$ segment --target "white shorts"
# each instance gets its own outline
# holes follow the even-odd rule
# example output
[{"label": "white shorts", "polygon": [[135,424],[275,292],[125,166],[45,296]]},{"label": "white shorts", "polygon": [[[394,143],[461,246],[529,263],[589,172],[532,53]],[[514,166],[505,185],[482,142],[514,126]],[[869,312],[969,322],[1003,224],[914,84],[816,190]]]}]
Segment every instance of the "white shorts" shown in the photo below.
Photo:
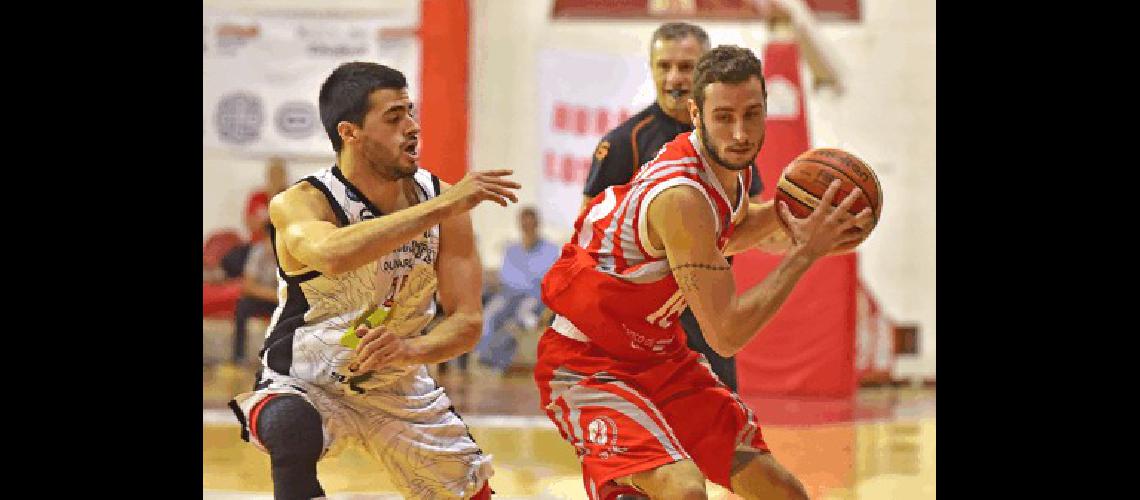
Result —
[{"label": "white shorts", "polygon": [[243,426],[242,437],[265,452],[265,446],[248,430],[249,414],[260,401],[273,394],[296,394],[312,404],[321,415],[324,439],[322,458],[337,454],[347,443],[355,441],[385,465],[390,478],[406,499],[468,498],[479,491],[493,472],[490,455],[484,455],[470,435],[467,427],[455,412],[448,397],[422,366],[389,388],[369,389],[363,396],[330,391],[293,377],[278,374],[264,366],[255,391],[240,394],[229,403]]}]

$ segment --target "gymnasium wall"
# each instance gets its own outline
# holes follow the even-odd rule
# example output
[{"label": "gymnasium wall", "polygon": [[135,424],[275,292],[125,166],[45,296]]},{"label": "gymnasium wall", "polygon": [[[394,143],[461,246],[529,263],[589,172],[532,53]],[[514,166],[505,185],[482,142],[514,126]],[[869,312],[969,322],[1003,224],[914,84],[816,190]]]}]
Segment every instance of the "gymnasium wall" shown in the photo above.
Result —
[{"label": "gymnasium wall", "polygon": [[[820,24],[820,35],[827,39],[839,57],[845,86],[843,95],[807,89],[808,123],[812,145],[845,147],[861,154],[879,173],[885,195],[883,219],[875,234],[862,246],[859,260],[860,274],[892,320],[920,324],[919,356],[898,356],[895,377],[934,377],[935,373],[935,8],[934,3],[902,0],[862,0],[863,22]],[[536,82],[537,53],[543,47],[647,56],[647,42],[658,22],[549,21],[551,0],[469,0],[471,24],[469,111],[469,161],[473,169],[510,167],[524,187],[519,194],[522,204],[536,204],[542,159],[538,146]],[[238,227],[246,193],[263,180],[264,158],[241,158],[222,152],[205,152],[203,164],[203,235],[218,227]],[[473,210],[480,252],[486,266],[497,267],[504,247],[518,234],[515,222],[517,209],[486,205]],[[702,21],[715,43],[732,43],[748,46],[759,52],[768,38],[756,25]],[[302,1],[205,0],[204,7],[233,9],[306,8]],[[393,2],[330,0],[321,3],[323,10],[348,9],[376,12],[384,8],[405,8],[416,0]],[[333,159],[331,154],[326,158],[290,158],[289,171],[293,178],[325,166]],[[567,235],[548,232],[547,236],[561,242]],[[810,72],[804,67],[804,81],[810,81]]]}]

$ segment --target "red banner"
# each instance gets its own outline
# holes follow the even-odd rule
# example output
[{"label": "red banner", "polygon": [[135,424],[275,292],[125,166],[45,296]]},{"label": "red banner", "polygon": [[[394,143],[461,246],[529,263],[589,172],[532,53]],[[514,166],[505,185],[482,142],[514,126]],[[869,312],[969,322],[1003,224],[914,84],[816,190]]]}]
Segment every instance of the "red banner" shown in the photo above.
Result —
[{"label": "red banner", "polygon": [[812,11],[816,18],[821,21],[861,21],[861,10],[859,0],[805,0],[805,2]]},{"label": "red banner", "polygon": [[[817,397],[849,397],[856,389],[854,330],[855,326],[856,254],[821,258],[801,279],[777,314],[737,356],[739,393],[756,394]],[[771,43],[765,47],[763,60],[768,93],[769,111],[765,144],[756,162],[764,186],[763,199],[771,199],[778,178],[785,165],[810,147],[809,143],[799,67],[798,49],[794,43]],[[777,266],[782,257],[751,251],[737,256],[733,268],[738,293],[760,282]]]},{"label": "red banner", "polygon": [[744,19],[761,20],[765,18],[765,14],[759,5],[750,0],[555,0],[553,7],[553,17],[558,18],[669,18],[692,19]]}]

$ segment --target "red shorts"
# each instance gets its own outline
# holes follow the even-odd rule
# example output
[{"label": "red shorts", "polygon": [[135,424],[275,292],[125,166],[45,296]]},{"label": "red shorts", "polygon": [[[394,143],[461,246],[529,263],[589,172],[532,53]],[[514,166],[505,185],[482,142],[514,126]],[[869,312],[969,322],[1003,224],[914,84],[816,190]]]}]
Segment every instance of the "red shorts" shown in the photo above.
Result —
[{"label": "red shorts", "polygon": [[544,410],[566,440],[574,446],[582,464],[585,487],[591,500],[599,500],[597,490],[608,481],[677,461],[691,458],[708,479],[730,490],[730,471],[735,450],[768,451],[755,415],[740,399],[718,380],[700,354],[686,348],[674,358],[655,360],[651,363],[616,361],[588,343],[568,338],[548,328],[540,339],[535,376]]}]

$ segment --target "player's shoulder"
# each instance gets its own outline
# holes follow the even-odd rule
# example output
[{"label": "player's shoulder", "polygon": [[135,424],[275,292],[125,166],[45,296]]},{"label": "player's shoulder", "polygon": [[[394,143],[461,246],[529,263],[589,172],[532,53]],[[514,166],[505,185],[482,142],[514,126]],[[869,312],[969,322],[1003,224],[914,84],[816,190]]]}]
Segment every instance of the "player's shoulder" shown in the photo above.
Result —
[{"label": "player's shoulder", "polygon": [[412,178],[422,187],[430,192],[434,196],[438,196],[444,188],[445,183],[429,169],[419,166]]},{"label": "player's shoulder", "polygon": [[269,201],[269,205],[287,205],[293,203],[306,202],[311,199],[316,200],[322,199],[324,195],[323,192],[306,178],[290,186],[272,197]]},{"label": "player's shoulder", "polygon": [[691,222],[706,221],[710,217],[715,217],[707,199],[708,195],[704,190],[693,183],[687,182],[677,182],[667,186],[658,194],[651,199],[648,209],[650,220],[667,220],[677,224],[677,227],[688,227]]},{"label": "player's shoulder", "polygon": [[319,215],[323,219],[335,220],[326,195],[320,188],[307,181],[302,181],[294,184],[271,198],[268,203],[270,216],[274,221],[292,220],[298,217],[309,218],[315,215]]}]

